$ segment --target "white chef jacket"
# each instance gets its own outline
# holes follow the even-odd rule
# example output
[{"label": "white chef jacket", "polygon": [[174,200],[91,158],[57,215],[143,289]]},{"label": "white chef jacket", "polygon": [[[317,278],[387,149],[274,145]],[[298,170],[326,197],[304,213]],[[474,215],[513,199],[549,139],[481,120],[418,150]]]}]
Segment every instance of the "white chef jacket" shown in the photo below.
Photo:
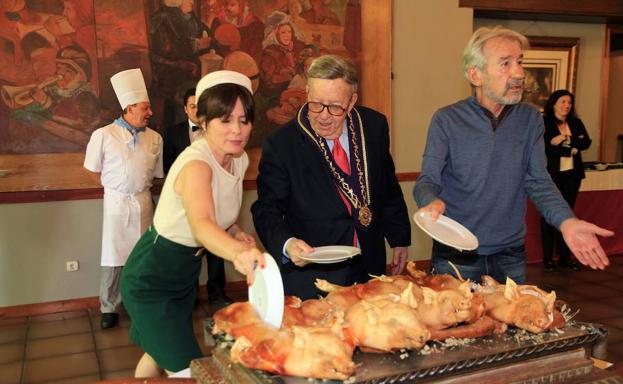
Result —
[{"label": "white chef jacket", "polygon": [[125,127],[113,123],[94,131],[87,146],[84,167],[93,172],[101,172],[101,183],[104,189],[103,226],[101,266],[123,266],[137,241],[150,224],[153,216],[153,206],[150,189],[154,177],[163,178],[162,154],[163,142],[161,136],[155,131],[149,128],[139,133],[135,144],[132,135]]}]

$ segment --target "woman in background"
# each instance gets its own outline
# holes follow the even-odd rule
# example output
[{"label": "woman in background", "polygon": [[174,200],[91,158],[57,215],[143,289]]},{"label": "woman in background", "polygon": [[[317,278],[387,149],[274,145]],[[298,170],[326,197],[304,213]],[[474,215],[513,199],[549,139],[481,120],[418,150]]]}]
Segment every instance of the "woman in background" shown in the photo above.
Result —
[{"label": "woman in background", "polygon": [[[591,140],[582,121],[576,115],[574,109],[575,100],[573,94],[566,90],[557,90],[551,94],[546,104],[544,114],[545,132],[544,136],[547,161],[547,169],[562,195],[572,209],[574,206],[581,182],[585,175],[582,158],[581,151],[588,149],[591,144]],[[559,256],[559,266],[566,266],[575,271],[580,268],[579,263],[571,259],[571,253],[564,240],[561,233],[541,219],[541,235],[542,239],[544,268],[550,272],[555,266],[552,259],[554,246],[556,243],[556,251]]]},{"label": "woman in background", "polygon": [[254,263],[264,266],[263,254],[256,248],[254,239],[236,224],[242,200],[242,181],[249,162],[244,149],[249,137],[254,119],[254,104],[250,79],[239,73],[231,71],[215,71],[200,80],[196,87],[197,115],[201,121],[204,136],[195,141],[180,154],[171,167],[164,184],[151,227],[145,232],[132,251],[122,273],[120,286],[124,305],[131,319],[130,339],[145,351],[136,368],[135,377],[158,377],[163,369],[168,373],[180,371],[188,367],[191,360],[203,356],[193,330],[192,313],[197,294],[197,282],[200,272],[203,246],[214,254],[232,262],[237,270],[246,275],[248,284],[252,283]]}]

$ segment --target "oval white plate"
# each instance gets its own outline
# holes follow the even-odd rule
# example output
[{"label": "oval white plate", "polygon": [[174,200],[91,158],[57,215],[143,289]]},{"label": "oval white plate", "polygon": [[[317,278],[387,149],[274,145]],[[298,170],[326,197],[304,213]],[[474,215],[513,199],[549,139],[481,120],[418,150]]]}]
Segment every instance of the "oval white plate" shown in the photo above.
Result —
[{"label": "oval white plate", "polygon": [[416,213],[413,216],[414,222],[426,233],[434,239],[444,244],[459,250],[474,250],[478,248],[478,240],[474,234],[462,225],[455,221],[443,215],[439,216],[438,220],[434,221],[430,219],[430,213],[426,212]]},{"label": "oval white plate", "polygon": [[254,271],[254,282],[248,289],[248,295],[249,301],[260,317],[268,324],[276,328],[280,328],[282,321],[284,309],[284,292],[282,280],[278,266],[272,256],[264,252],[265,264],[265,268],[261,269],[258,264]]},{"label": "oval white plate", "polygon": [[321,264],[337,263],[343,261],[361,253],[360,248],[349,246],[323,246],[319,247],[315,247],[314,252],[307,254],[301,256],[301,259]]}]

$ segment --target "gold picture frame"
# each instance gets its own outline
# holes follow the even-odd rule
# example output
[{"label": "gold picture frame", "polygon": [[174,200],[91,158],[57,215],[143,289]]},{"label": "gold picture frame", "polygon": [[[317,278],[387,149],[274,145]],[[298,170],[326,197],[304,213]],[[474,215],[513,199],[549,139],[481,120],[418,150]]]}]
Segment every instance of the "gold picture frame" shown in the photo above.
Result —
[{"label": "gold picture frame", "polygon": [[529,36],[530,49],[524,51],[523,67],[526,73],[523,101],[533,104],[542,111],[549,96],[554,91],[560,89],[567,89],[574,94],[576,83],[580,38]]}]

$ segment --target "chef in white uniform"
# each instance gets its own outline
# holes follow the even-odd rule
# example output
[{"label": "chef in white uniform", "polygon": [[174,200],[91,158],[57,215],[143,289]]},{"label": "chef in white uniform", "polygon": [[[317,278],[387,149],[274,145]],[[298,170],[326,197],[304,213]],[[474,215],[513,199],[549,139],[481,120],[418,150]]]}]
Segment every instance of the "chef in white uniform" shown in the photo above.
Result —
[{"label": "chef in white uniform", "polygon": [[142,234],[152,222],[153,206],[150,189],[154,177],[163,178],[162,152],[163,144],[161,136],[147,126],[152,111],[141,69],[130,69],[115,74],[110,80],[123,111],[123,115],[110,124],[94,131],[87,146],[84,167],[91,172],[97,173],[104,188],[103,227],[101,264],[100,299],[102,316],[101,325],[102,329],[114,327],[118,321],[118,312],[121,299],[118,286],[122,269],[132,249]]}]

